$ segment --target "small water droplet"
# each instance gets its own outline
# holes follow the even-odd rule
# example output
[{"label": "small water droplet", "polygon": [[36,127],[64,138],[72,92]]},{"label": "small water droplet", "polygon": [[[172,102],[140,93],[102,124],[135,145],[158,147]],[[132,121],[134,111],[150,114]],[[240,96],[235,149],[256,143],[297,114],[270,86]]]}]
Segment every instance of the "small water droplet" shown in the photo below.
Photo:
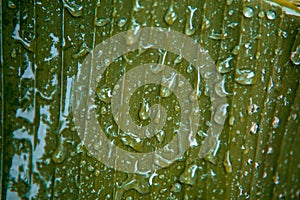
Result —
[{"label": "small water droplet", "polygon": [[240,84],[245,85],[250,85],[255,84],[256,80],[255,78],[255,74],[253,70],[247,69],[238,69],[236,74],[235,81]]},{"label": "small water droplet", "polygon": [[183,59],[182,55],[178,55],[174,61],[174,65],[181,63],[183,60]]},{"label": "small water droplet", "polygon": [[260,18],[264,18],[265,16],[265,12],[264,11],[260,11],[258,14],[259,19]]},{"label": "small water droplet", "polygon": [[232,4],[233,2],[233,0],[226,0],[226,3],[228,6]]},{"label": "small water droplet", "polygon": [[276,14],[275,11],[269,10],[268,10],[267,14],[267,18],[270,20],[274,20],[276,18]]},{"label": "small water droplet", "polygon": [[230,116],[229,119],[229,125],[232,126],[234,125],[235,119],[233,116]]},{"label": "small water droplet", "polygon": [[243,8],[243,13],[246,18],[250,18],[253,17],[254,13],[254,11],[252,7],[247,6]]},{"label": "small water droplet", "polygon": [[201,95],[201,91],[200,91],[196,89],[194,89],[191,93],[189,97],[190,101],[194,102],[198,100],[199,99]]},{"label": "small water droplet", "polygon": [[202,27],[203,30],[207,30],[210,26],[210,22],[204,15]]},{"label": "small water droplet", "polygon": [[170,90],[168,90],[170,89],[164,86],[161,86],[160,93],[161,96],[164,97],[169,97],[172,93],[172,91]]},{"label": "small water droplet", "polygon": [[110,103],[112,95],[112,91],[111,88],[104,86],[100,87],[102,88],[97,88],[96,91],[97,95],[101,101],[105,102],[106,103]]},{"label": "small water droplet", "polygon": [[217,108],[214,115],[214,120],[217,124],[222,125],[223,125],[225,120],[227,116],[227,107],[230,105],[226,103],[224,104],[220,104]]},{"label": "small water droplet", "polygon": [[273,121],[272,124],[273,128],[278,128],[278,127],[280,123],[280,119],[279,118],[275,116]]},{"label": "small water droplet", "polygon": [[196,184],[196,172],[198,168],[199,167],[195,164],[193,164],[188,166],[187,166],[183,173],[181,175],[179,181],[182,183],[187,184],[192,186]]},{"label": "small water droplet", "polygon": [[108,18],[98,18],[100,19],[95,18],[94,25],[100,27],[107,25],[110,21],[110,19]]},{"label": "small water droplet", "polygon": [[16,4],[14,2],[10,1],[8,1],[8,7],[12,9],[15,9],[16,8]]},{"label": "small water droplet", "polygon": [[240,51],[240,47],[241,49],[240,45],[237,45],[233,48],[232,53],[234,55],[238,55]]},{"label": "small water droplet", "polygon": [[75,59],[76,59],[84,56],[90,52],[90,50],[86,44],[87,43],[83,43],[79,51],[71,56]]},{"label": "small water droplet", "polygon": [[130,29],[127,31],[126,40],[127,44],[130,45],[135,44],[133,43],[137,42],[138,38],[140,34],[140,24],[136,22],[137,21],[133,18],[131,21]]},{"label": "small water droplet", "polygon": [[117,25],[121,28],[126,24],[127,20],[126,18],[120,18],[117,23]]},{"label": "small water droplet", "polygon": [[258,124],[254,122],[252,122],[252,124],[250,128],[250,133],[255,134],[257,133],[258,129]]},{"label": "small water droplet", "polygon": [[188,72],[186,73],[191,73],[193,71],[193,67],[192,64],[188,64],[190,65],[188,66],[186,71]]},{"label": "small water droplet", "polygon": [[155,136],[158,141],[158,142],[162,143],[164,141],[165,137],[165,131],[161,130],[159,130],[156,134]]},{"label": "small water droplet", "polygon": [[107,114],[107,110],[105,106],[102,106],[101,109],[101,114],[103,115]]},{"label": "small water droplet", "polygon": [[180,192],[182,187],[180,183],[174,183],[176,184],[172,185],[171,190],[172,192],[179,193]]},{"label": "small water droplet", "polygon": [[231,173],[232,171],[232,165],[230,159],[230,153],[231,152],[227,151],[226,156],[224,160],[223,164],[225,168],[225,170],[227,173]]},{"label": "small water droplet", "polygon": [[81,5],[79,5],[74,2],[69,2],[69,0],[63,0],[63,4],[64,8],[66,8],[73,17],[78,17],[82,16],[82,10],[83,6]]},{"label": "small water droplet", "polygon": [[139,117],[141,120],[145,120],[149,119],[150,113],[150,106],[147,100],[144,98],[142,102],[141,109],[140,107],[139,113]]},{"label": "small water droplet", "polygon": [[56,149],[53,153],[52,156],[53,161],[56,163],[62,163],[65,159],[67,155],[67,148],[64,146],[66,145],[62,136],[61,135]]},{"label": "small water droplet", "polygon": [[173,8],[173,5],[171,5],[165,14],[164,19],[167,24],[171,26],[176,20],[177,19],[177,15]]},{"label": "small water droplet", "polygon": [[16,58],[17,55],[16,50],[15,48],[12,48],[11,54],[11,58],[14,58],[12,59]]},{"label": "small water droplet", "polygon": [[296,51],[292,52],[290,58],[293,63],[293,64],[298,65],[300,65],[300,44],[298,47],[297,45]]},{"label": "small water droplet", "polygon": [[223,73],[227,73],[231,71],[232,69],[230,63],[230,62],[233,58],[234,57],[230,56],[224,60],[220,61],[220,60],[217,61],[216,68],[219,71],[217,72]]}]

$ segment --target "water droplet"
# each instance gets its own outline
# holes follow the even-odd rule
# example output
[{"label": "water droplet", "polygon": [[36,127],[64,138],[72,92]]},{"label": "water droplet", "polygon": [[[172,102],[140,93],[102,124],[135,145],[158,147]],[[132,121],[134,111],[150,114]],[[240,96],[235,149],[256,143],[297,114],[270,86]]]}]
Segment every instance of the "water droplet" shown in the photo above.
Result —
[{"label": "water droplet", "polygon": [[221,82],[217,83],[216,82],[215,88],[215,92],[216,92],[218,96],[222,97],[226,97],[226,95],[230,94],[226,91],[225,86],[225,80],[224,78]]},{"label": "water droplet", "polygon": [[265,16],[265,12],[264,11],[260,11],[258,14],[259,19],[260,18],[264,18]]},{"label": "water droplet", "polygon": [[69,2],[69,0],[63,0],[63,4],[64,8],[66,8],[73,17],[78,17],[82,16],[82,10],[83,6],[81,5],[79,5],[74,2]]},{"label": "water droplet", "polygon": [[223,125],[225,120],[227,116],[227,107],[230,105],[226,103],[224,104],[220,104],[217,108],[214,115],[214,120],[217,124],[222,125]]},{"label": "water droplet", "polygon": [[126,18],[120,18],[117,23],[117,25],[121,28],[126,24],[127,20]]},{"label": "water droplet", "polygon": [[145,8],[143,7],[145,6],[141,6],[139,0],[135,0],[135,4],[133,8],[134,11],[137,12]]},{"label": "water droplet", "polygon": [[240,48],[242,48],[238,45],[237,45],[233,48],[232,53],[234,55],[238,55],[240,51]]},{"label": "water droplet", "polygon": [[230,159],[230,153],[228,150],[225,158],[223,164],[225,168],[225,170],[227,173],[231,173],[232,171],[232,165]]},{"label": "water droplet", "polygon": [[101,114],[103,115],[107,114],[107,110],[105,106],[102,106],[101,109]]},{"label": "water droplet", "polygon": [[204,15],[202,27],[203,30],[207,30],[210,26],[210,22]]},{"label": "water droplet", "polygon": [[86,44],[87,43],[83,43],[79,51],[71,56],[75,59],[76,59],[84,56],[90,52],[90,50]]},{"label": "water droplet", "polygon": [[164,75],[162,82],[165,86],[161,86],[160,93],[162,97],[167,97],[171,95],[174,90],[176,86],[176,79],[177,75],[176,73],[172,73],[169,77],[165,77]]},{"label": "water droplet", "polygon": [[140,107],[139,113],[139,117],[141,120],[145,120],[149,119],[150,113],[150,106],[147,100],[144,98],[142,102],[141,109]]},{"label": "water droplet", "polygon": [[290,58],[293,63],[293,64],[298,65],[300,65],[300,44],[298,47],[297,45],[296,51],[295,51],[291,53],[291,57]]},{"label": "water droplet", "polygon": [[245,85],[250,85],[255,84],[256,80],[255,78],[255,74],[253,70],[247,69],[238,69],[236,74],[235,81],[240,84]]},{"label": "water droplet", "polygon": [[269,10],[267,13],[267,18],[270,20],[274,20],[276,18],[276,14],[275,11]]},{"label": "water droplet", "polygon": [[108,18],[98,18],[100,19],[95,18],[94,25],[100,27],[107,25],[110,21],[110,19]]},{"label": "water droplet", "polygon": [[198,8],[193,8],[190,6],[188,6],[188,8],[190,12],[190,14],[187,19],[185,27],[185,34],[189,36],[194,34],[196,30],[194,26],[192,20],[193,22],[193,17],[194,13],[197,9]]},{"label": "water droplet", "polygon": [[218,72],[223,73],[227,73],[231,71],[232,69],[230,63],[230,62],[233,58],[234,57],[230,56],[229,57],[222,61],[218,60],[216,66],[216,70],[217,68]]},{"label": "water droplet", "polygon": [[254,11],[252,7],[247,6],[243,8],[243,13],[246,18],[250,18],[253,17],[254,13]]},{"label": "water droplet", "polygon": [[192,186],[196,184],[196,172],[198,168],[199,167],[195,164],[193,164],[188,166],[187,166],[183,173],[181,175],[179,181],[182,183],[187,184]]},{"label": "water droplet", "polygon": [[278,127],[280,123],[280,119],[279,118],[275,116],[273,121],[272,124],[273,128],[278,128]]},{"label": "water droplet", "polygon": [[16,58],[17,55],[16,50],[14,47],[11,52],[11,58],[14,58],[12,59]]},{"label": "water droplet", "polygon": [[257,133],[258,129],[258,124],[253,122],[252,123],[252,124],[250,128],[250,133],[255,134]]},{"label": "water droplet", "polygon": [[226,3],[229,7],[233,2],[233,0],[226,0]]},{"label": "water droplet", "polygon": [[194,89],[191,93],[189,97],[190,101],[194,102],[198,100],[199,99],[201,95],[201,91],[200,91],[196,89]]},{"label": "water droplet", "polygon": [[8,1],[8,7],[12,9],[15,9],[16,8],[16,4],[14,2],[10,1]]},{"label": "water droplet", "polygon": [[169,97],[172,93],[172,91],[170,90],[168,90],[170,89],[164,86],[161,86],[160,93],[161,96],[164,97]]},{"label": "water droplet", "polygon": [[188,72],[186,73],[191,73],[193,71],[193,67],[192,64],[188,64],[190,65],[188,66],[186,71]]},{"label": "water droplet", "polygon": [[110,103],[112,95],[112,92],[111,88],[104,86],[100,88],[97,88],[96,90],[97,96],[98,96],[100,100],[106,103]]},{"label": "water droplet", "polygon": [[177,19],[177,15],[173,8],[173,5],[171,5],[165,14],[164,19],[167,24],[171,26],[176,20]]},{"label": "water droplet", "polygon": [[230,116],[229,119],[229,125],[232,126],[234,125],[235,119],[233,116]]},{"label": "water droplet", "polygon": [[183,59],[182,55],[178,55],[174,61],[174,65],[181,63],[183,60]]},{"label": "water droplet", "polygon": [[165,137],[165,132],[163,130],[159,130],[156,134],[155,136],[158,141],[158,142],[162,143],[164,141]]},{"label": "water droplet", "polygon": [[62,163],[65,159],[67,155],[67,148],[64,146],[66,145],[62,136],[61,135],[56,149],[53,153],[52,156],[53,161],[56,163]]},{"label": "water droplet", "polygon": [[179,193],[180,192],[182,187],[180,183],[176,183],[171,187],[171,191],[177,193]]},{"label": "water droplet", "polygon": [[140,24],[136,22],[137,21],[133,18],[131,21],[130,29],[127,31],[126,40],[127,44],[130,45],[135,44],[133,43],[137,42],[140,32]]}]

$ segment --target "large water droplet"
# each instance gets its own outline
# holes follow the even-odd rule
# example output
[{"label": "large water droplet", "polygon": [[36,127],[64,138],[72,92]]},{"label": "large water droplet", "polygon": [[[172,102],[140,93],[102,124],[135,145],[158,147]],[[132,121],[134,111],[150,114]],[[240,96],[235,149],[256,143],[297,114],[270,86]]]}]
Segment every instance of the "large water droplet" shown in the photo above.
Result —
[{"label": "large water droplet", "polygon": [[145,120],[149,119],[150,113],[150,106],[147,100],[144,98],[142,102],[141,109],[140,107],[139,113],[139,117],[141,120]]},{"label": "large water droplet", "polygon": [[298,47],[297,45],[296,51],[295,51],[291,53],[291,57],[290,58],[293,63],[293,64],[298,65],[300,65],[300,44]]},{"label": "large water droplet", "polygon": [[182,183],[187,184],[192,186],[196,184],[196,172],[198,168],[199,167],[195,164],[193,164],[188,166],[187,166],[183,173],[181,175],[179,181]]},{"label": "large water droplet", "polygon": [[69,2],[69,0],[64,0],[63,3],[64,8],[66,8],[73,17],[78,17],[82,16],[82,10],[83,6],[81,5],[79,5],[74,2]]},{"label": "large water droplet", "polygon": [[275,11],[269,10],[267,13],[267,18],[270,20],[274,20],[276,18],[276,14]]},{"label": "large water droplet", "polygon": [[215,87],[215,91],[218,96],[222,97],[226,97],[226,95],[230,94],[226,91],[225,86],[225,80],[224,78],[221,82],[217,83],[216,83]]},{"label": "large water droplet", "polygon": [[185,34],[189,36],[194,34],[196,30],[193,24],[193,17],[194,13],[197,9],[198,8],[193,8],[190,6],[188,6],[188,8],[190,12],[190,14],[187,19],[185,27]]},{"label": "large water droplet", "polygon": [[177,17],[177,15],[173,8],[173,5],[171,5],[165,14],[164,18],[165,22],[169,25],[171,25],[176,21]]},{"label": "large water droplet", "polygon": [[255,74],[253,70],[247,69],[238,69],[235,77],[235,81],[240,84],[245,85],[250,85],[255,84],[256,80],[255,78]]},{"label": "large water droplet", "polygon": [[243,13],[246,18],[250,18],[253,17],[254,13],[254,11],[252,7],[247,6],[243,8]]}]

